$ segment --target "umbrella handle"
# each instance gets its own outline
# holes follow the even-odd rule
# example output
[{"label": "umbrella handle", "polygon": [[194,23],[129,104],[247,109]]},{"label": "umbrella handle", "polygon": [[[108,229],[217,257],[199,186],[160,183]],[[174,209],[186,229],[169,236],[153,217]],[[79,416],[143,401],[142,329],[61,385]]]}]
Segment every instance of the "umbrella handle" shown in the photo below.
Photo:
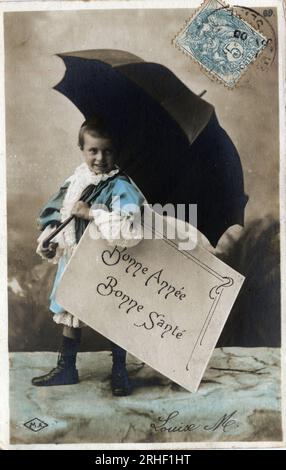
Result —
[{"label": "umbrella handle", "polygon": [[65,226],[68,225],[75,216],[73,215],[69,217],[58,226],[48,237],[46,237],[42,243],[42,247],[44,248],[48,248],[49,244],[52,240],[58,233],[62,231]]},{"label": "umbrella handle", "polygon": [[[49,244],[54,237],[60,232],[64,229],[63,228],[71,222],[75,216],[71,215],[58,226],[42,243],[42,247],[44,248],[48,248]],[[95,185],[91,184],[83,191],[81,198],[79,200],[84,202],[88,200],[89,197],[92,193],[95,187]]]}]

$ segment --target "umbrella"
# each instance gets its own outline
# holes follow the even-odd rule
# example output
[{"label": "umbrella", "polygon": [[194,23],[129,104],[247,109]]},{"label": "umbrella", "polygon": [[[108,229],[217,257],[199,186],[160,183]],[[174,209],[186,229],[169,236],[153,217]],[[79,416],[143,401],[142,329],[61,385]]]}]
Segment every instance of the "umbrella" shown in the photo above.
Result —
[{"label": "umbrella", "polygon": [[[115,50],[90,50],[57,54],[65,62],[66,70],[64,77],[54,88],[72,101],[86,119],[96,114],[100,114],[108,124],[113,138],[120,150],[117,163],[134,181],[146,197],[149,204],[197,204],[197,228],[208,238],[214,247],[226,229],[232,225],[244,223],[244,211],[248,198],[244,193],[243,174],[239,155],[230,138],[218,123],[214,107],[195,94],[180,81],[170,70],[161,64],[145,62],[139,57],[125,51]],[[185,221],[190,222],[190,213],[185,211]]]}]

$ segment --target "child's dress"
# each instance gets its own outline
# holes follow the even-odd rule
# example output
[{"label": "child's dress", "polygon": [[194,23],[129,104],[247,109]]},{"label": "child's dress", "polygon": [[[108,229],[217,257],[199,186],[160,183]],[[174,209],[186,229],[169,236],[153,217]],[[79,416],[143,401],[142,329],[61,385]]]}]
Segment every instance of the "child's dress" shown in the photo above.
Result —
[{"label": "child's dress", "polygon": [[[95,186],[87,202],[91,207],[93,220],[102,237],[106,239],[109,244],[121,246],[134,246],[142,239],[141,225],[138,221],[138,214],[145,201],[144,196],[129,178],[117,169],[113,170],[106,174],[95,174],[90,171],[87,165],[84,163],[77,168],[72,176],[66,180],[59,190],[48,202],[41,211],[38,220],[39,228],[43,231],[38,240],[37,253],[41,255],[40,248],[43,241],[55,227],[71,215],[71,211],[74,205],[80,198],[84,189],[91,184]],[[56,292],[62,274],[89,222],[75,217],[57,236],[53,241],[58,243],[56,255],[50,262],[59,264],[50,297],[50,310],[54,313],[53,320],[57,323],[72,327],[80,327],[84,325],[80,320],[62,308],[55,300]]]}]

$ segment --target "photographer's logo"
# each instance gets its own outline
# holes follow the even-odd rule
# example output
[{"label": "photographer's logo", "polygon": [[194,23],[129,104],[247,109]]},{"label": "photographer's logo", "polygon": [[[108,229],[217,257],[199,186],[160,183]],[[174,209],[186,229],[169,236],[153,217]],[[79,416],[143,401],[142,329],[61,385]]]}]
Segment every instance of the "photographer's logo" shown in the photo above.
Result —
[{"label": "photographer's logo", "polygon": [[35,419],[30,420],[24,424],[25,427],[34,432],[36,432],[40,431],[46,427],[48,426],[48,424],[41,420],[37,418],[33,418]]}]

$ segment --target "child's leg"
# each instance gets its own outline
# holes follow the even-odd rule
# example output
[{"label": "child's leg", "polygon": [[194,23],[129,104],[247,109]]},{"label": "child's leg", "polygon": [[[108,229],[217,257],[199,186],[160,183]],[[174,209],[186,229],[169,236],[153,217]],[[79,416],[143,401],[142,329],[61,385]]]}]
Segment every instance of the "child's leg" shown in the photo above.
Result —
[{"label": "child's leg", "polygon": [[64,326],[63,331],[62,343],[61,345],[58,363],[62,363],[63,367],[67,368],[66,367],[75,369],[76,363],[76,357],[80,346],[81,334],[81,328],[76,328]]},{"label": "child's leg", "polygon": [[36,386],[46,386],[65,385],[78,383],[78,372],[76,368],[76,356],[79,349],[81,336],[81,328],[64,327],[62,340],[56,368],[52,369],[49,373],[42,376],[33,378],[31,383]]},{"label": "child's leg", "polygon": [[63,336],[74,340],[78,342],[80,342],[81,336],[81,328],[77,328],[65,326],[63,328]]},{"label": "child's leg", "polygon": [[111,383],[113,395],[118,396],[124,396],[129,395],[132,391],[132,387],[128,375],[126,368],[126,351],[122,348],[114,343],[111,343],[112,357],[113,361],[112,370],[112,379]]}]

